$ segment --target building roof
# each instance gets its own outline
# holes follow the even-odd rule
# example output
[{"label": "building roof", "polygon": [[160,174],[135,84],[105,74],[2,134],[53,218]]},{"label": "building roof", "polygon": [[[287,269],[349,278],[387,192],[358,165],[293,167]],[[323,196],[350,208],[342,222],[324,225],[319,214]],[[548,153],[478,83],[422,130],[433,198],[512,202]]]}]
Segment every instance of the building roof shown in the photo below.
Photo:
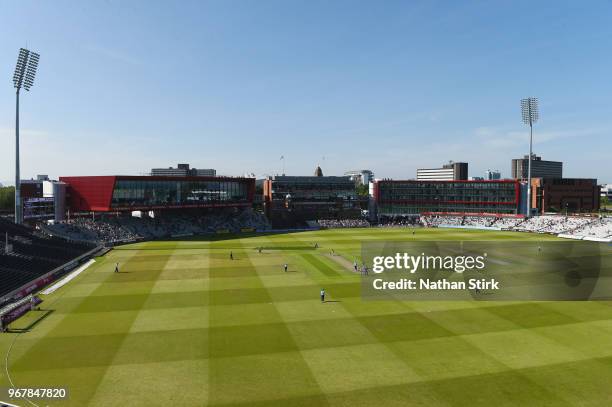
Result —
[{"label": "building roof", "polygon": [[297,183],[333,183],[331,182],[340,183],[338,182],[346,183],[344,182],[353,184],[353,182],[350,178],[350,176],[287,176],[283,175],[281,176],[277,175],[272,178],[274,182]]}]

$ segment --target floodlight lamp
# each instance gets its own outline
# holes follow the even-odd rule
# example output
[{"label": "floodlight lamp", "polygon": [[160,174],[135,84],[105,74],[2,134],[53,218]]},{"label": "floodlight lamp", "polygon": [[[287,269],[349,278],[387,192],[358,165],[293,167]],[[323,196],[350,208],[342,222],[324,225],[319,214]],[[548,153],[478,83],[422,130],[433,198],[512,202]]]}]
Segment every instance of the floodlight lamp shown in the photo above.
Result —
[{"label": "floodlight lamp", "polygon": [[16,66],[13,79],[14,87],[19,90],[23,87],[27,92],[33,86],[40,55],[23,48],[21,48],[19,52]]},{"label": "floodlight lamp", "polygon": [[538,102],[537,98],[533,97],[529,97],[521,100],[521,105],[522,119],[525,124],[531,125],[538,121],[539,117],[538,106]]}]

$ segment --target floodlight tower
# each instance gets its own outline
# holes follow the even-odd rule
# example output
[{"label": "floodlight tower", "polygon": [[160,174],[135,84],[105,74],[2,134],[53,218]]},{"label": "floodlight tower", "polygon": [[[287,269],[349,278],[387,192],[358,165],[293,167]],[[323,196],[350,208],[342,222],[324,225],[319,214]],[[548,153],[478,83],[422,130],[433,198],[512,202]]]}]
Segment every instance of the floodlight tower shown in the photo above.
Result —
[{"label": "floodlight tower", "polygon": [[539,117],[538,104],[538,99],[534,97],[529,97],[521,100],[522,120],[525,124],[529,125],[530,129],[529,155],[528,160],[528,175],[527,198],[527,217],[531,217],[531,173],[532,151],[533,128],[533,124],[538,121]]},{"label": "floodlight tower", "polygon": [[23,222],[23,217],[21,201],[20,186],[20,162],[19,139],[19,99],[20,91],[22,87],[28,92],[33,85],[39,59],[39,54],[21,47],[18,57],[13,79],[14,85],[16,89],[16,128],[15,137],[16,137],[15,152],[15,223],[20,224]]}]

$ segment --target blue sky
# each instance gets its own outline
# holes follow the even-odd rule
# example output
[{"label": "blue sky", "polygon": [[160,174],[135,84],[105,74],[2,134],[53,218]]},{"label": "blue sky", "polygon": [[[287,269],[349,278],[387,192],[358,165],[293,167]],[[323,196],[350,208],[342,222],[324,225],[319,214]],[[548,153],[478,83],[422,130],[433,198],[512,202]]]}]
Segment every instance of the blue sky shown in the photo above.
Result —
[{"label": "blue sky", "polygon": [[437,166],[449,160],[470,162],[470,176],[481,176],[488,167],[510,176],[510,159],[524,155],[528,148],[528,129],[521,124],[519,100],[532,95],[540,98],[541,119],[535,128],[535,152],[547,159],[564,161],[565,177],[596,177],[601,182],[612,182],[611,158],[612,144],[612,4],[608,2],[582,2],[284,1],[145,2],[108,0],[104,1],[0,1],[0,77],[6,78],[0,90],[0,182],[11,183],[14,164],[14,91],[11,80],[18,49],[24,45],[42,54],[35,86],[22,97],[22,175],[28,178],[40,173],[52,175],[141,174],[155,167],[187,162],[202,168],[216,168],[220,174],[239,175],[252,172],[259,176],[281,172],[280,155],[286,156],[286,173],[294,175],[310,174],[319,163],[326,174],[336,175],[351,169],[371,168],[377,177],[414,178],[416,168]]}]

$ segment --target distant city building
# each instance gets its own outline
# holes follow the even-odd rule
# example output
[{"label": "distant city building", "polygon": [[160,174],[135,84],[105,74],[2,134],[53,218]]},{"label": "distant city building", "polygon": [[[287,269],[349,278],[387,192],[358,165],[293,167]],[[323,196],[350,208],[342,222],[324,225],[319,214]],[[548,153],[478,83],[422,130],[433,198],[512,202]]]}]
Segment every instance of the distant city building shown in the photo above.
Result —
[{"label": "distant city building", "polygon": [[610,200],[612,200],[612,184],[606,184],[601,187],[601,189],[600,196],[608,198]]},{"label": "distant city building", "polygon": [[452,161],[447,164],[443,165],[442,168],[424,169],[417,169],[417,181],[445,181],[464,180],[468,180],[468,163],[462,162],[452,162]]},{"label": "distant city building", "polygon": [[485,179],[482,177],[474,176],[476,177],[469,177],[469,180],[476,181],[481,181]]},{"label": "distant city building", "polygon": [[182,164],[178,164],[176,168],[169,167],[167,168],[154,168],[150,171],[152,176],[216,176],[216,169],[204,169],[190,168],[189,164],[184,163]]},{"label": "distant city building", "polygon": [[490,170],[490,169],[485,172],[485,176],[484,179],[487,180],[497,180],[501,179],[501,174],[499,170]]},{"label": "distant city building", "polygon": [[356,170],[350,171],[345,172],[344,176],[348,176],[356,183],[362,185],[369,185],[370,182],[374,180],[374,173],[370,170]]},{"label": "distant city building", "polygon": [[[562,168],[563,164],[562,162],[541,160],[541,157],[534,155],[533,153],[531,163],[531,174],[532,178],[562,178]],[[511,177],[514,179],[528,179],[528,169],[529,155],[525,155],[523,158],[517,159],[512,159]]]},{"label": "distant city building", "polygon": [[189,175],[196,176],[216,176],[217,174],[215,169],[195,169],[195,168],[191,170],[191,174]]},{"label": "distant city building", "polygon": [[150,171],[152,176],[188,176],[190,172],[190,168],[189,164],[178,164],[176,168],[171,167],[165,168],[154,168]]}]

